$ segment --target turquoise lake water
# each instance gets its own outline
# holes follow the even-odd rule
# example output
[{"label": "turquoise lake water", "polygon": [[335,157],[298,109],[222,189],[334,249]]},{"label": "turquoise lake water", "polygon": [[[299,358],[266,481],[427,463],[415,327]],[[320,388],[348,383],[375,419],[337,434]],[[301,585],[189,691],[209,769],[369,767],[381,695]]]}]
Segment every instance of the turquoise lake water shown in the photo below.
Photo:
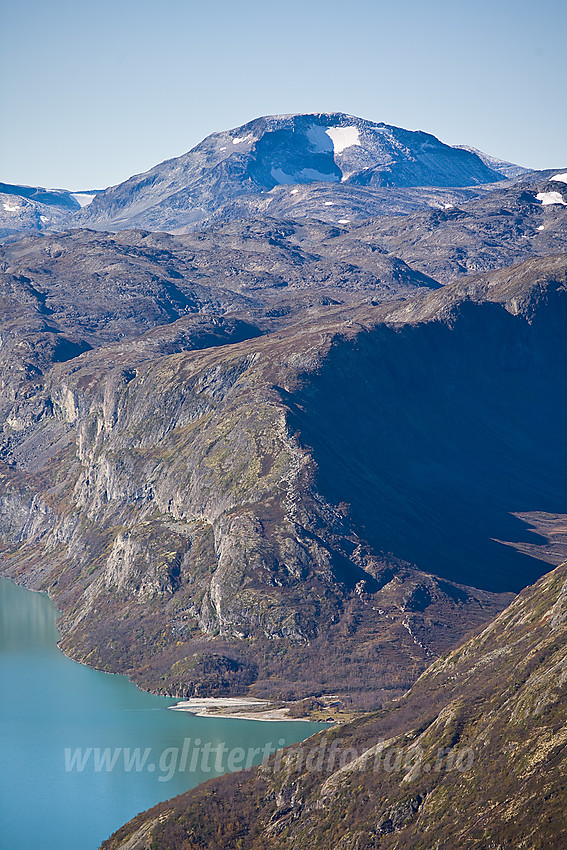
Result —
[{"label": "turquoise lake water", "polygon": [[167,709],[177,701],[144,693],[124,677],[102,673],[69,660],[57,647],[56,609],[45,594],[34,593],[0,578],[0,849],[5,850],[95,850],[111,833],[138,812],[170,798],[227,769],[240,769],[250,757],[258,764],[263,755],[254,751],[299,742],[323,727],[319,724],[300,722],[265,722],[196,717]]}]

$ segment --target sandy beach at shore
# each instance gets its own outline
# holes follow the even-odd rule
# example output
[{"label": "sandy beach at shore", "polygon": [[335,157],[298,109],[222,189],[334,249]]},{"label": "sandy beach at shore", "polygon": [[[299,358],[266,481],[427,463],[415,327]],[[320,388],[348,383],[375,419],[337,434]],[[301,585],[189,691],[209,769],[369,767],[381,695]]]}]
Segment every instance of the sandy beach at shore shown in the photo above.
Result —
[{"label": "sandy beach at shore", "polygon": [[218,717],[261,721],[270,722],[292,721],[296,722],[307,721],[313,722],[307,717],[289,717],[289,707],[275,707],[271,702],[264,700],[230,697],[221,698],[209,697],[203,698],[194,698],[182,701],[170,707],[171,710],[184,711],[200,717]]}]

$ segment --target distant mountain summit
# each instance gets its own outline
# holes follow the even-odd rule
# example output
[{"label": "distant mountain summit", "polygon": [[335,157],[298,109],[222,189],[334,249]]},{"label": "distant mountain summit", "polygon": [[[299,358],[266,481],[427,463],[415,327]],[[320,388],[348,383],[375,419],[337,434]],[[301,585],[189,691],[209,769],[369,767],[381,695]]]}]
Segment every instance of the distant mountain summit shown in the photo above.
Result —
[{"label": "distant mountain summit", "polygon": [[[177,230],[232,216],[219,214],[221,210],[249,199],[266,204],[268,193],[277,194],[284,190],[292,197],[308,184],[330,185],[352,192],[396,187],[406,189],[417,187],[468,187],[497,182],[506,176],[495,167],[490,167],[474,151],[448,146],[432,135],[421,131],[411,131],[338,113],[262,117],[235,129],[210,135],[186,154],[163,163],[99,194],[80,216],[80,223],[97,228],[123,229],[131,227],[145,227],[151,229]],[[333,199],[323,204],[333,206]]]},{"label": "distant mountain summit", "polygon": [[406,215],[423,209],[448,209],[486,194],[507,183],[546,176],[464,146],[451,147],[430,134],[377,123],[342,113],[317,113],[260,117],[235,129],[213,133],[188,152],[105,190],[74,192],[0,184],[0,240],[16,240],[20,233],[81,227],[115,231],[137,228],[181,234],[232,221],[266,218],[321,221],[341,227],[385,215]]},{"label": "distant mountain summit", "polygon": [[247,175],[261,187],[271,189],[278,185],[324,182],[351,182],[364,185],[412,187],[417,186],[467,186],[499,180],[502,175],[484,164],[476,154],[464,156],[428,133],[409,131],[381,123],[376,123],[340,113],[303,115],[273,116],[258,119],[229,133],[233,147],[241,148],[249,157]]}]

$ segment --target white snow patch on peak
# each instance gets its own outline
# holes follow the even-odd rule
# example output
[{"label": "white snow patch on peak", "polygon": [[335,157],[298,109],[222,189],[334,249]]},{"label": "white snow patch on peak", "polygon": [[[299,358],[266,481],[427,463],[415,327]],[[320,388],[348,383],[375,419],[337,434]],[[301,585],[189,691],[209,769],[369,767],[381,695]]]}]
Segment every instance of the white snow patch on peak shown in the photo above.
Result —
[{"label": "white snow patch on peak", "polygon": [[42,223],[45,223],[49,221],[49,219],[47,216],[41,215],[40,214],[40,219]]},{"label": "white snow patch on peak", "polygon": [[3,205],[4,210],[10,212],[14,212],[18,211],[22,208],[18,205],[11,204],[4,202]]},{"label": "white snow patch on peak", "polygon": [[536,195],[537,200],[541,201],[542,205],[550,205],[559,204],[567,206],[567,202],[565,201],[560,193],[556,191],[550,192],[541,192]]},{"label": "white snow patch on peak", "polygon": [[340,224],[345,224],[350,223],[350,219],[346,218],[341,218],[343,219],[339,219],[338,222]]},{"label": "white snow patch on peak", "polygon": [[240,137],[236,137],[232,139],[232,144],[234,145],[246,142],[253,141],[255,137],[251,134],[246,135],[248,136]]},{"label": "white snow patch on peak", "polygon": [[543,231],[545,229],[544,226],[545,225],[541,225],[537,227],[538,231]]},{"label": "white snow patch on peak", "polygon": [[324,206],[330,206],[334,205],[334,202],[330,201],[325,201],[324,204]]},{"label": "white snow patch on peak", "polygon": [[567,172],[564,172],[551,177],[551,180],[561,182],[567,183]]},{"label": "white snow patch on peak", "polygon": [[293,195],[298,194],[299,190],[298,189],[294,189],[290,191],[290,194]]},{"label": "white snow patch on peak", "polygon": [[326,174],[310,168],[304,168],[293,174],[288,174],[280,168],[276,168],[272,167],[270,171],[272,178],[279,184],[294,184],[312,182],[338,182],[338,177],[334,174]]},{"label": "white snow patch on peak", "polygon": [[332,141],[335,155],[343,151],[353,146],[361,146],[359,130],[356,126],[348,126],[346,127],[330,127],[325,131]]},{"label": "white snow patch on peak", "polygon": [[219,148],[220,151],[224,151],[226,150],[226,146],[223,146]]},{"label": "white snow patch on peak", "polygon": [[338,182],[339,178],[334,174],[330,173],[330,174],[320,172],[317,170],[309,168],[302,168],[298,175],[305,180],[312,181]]}]

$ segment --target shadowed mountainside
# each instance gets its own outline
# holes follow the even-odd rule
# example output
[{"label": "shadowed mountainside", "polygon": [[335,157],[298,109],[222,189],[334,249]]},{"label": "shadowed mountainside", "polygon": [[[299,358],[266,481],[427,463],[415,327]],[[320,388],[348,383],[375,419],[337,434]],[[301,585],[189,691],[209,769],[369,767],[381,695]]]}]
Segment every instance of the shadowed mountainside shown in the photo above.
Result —
[{"label": "shadowed mountainside", "polygon": [[[519,590],[542,574],[543,563],[498,541],[530,544],[535,555],[543,540],[521,517],[538,510],[551,515],[564,512],[567,465],[565,369],[567,365],[567,348],[562,330],[567,324],[562,278],[563,258],[491,274],[486,287],[490,297],[481,304],[466,300],[452,306],[450,318],[421,325],[421,305],[415,305],[415,316],[403,326],[392,322],[331,349],[317,373],[290,402],[295,413],[292,421],[311,450],[318,467],[318,488],[333,504],[345,500],[361,534],[376,550],[386,552],[445,578],[493,591]],[[541,275],[542,291],[530,294],[533,303],[521,320],[494,301],[512,281],[519,296],[521,276]],[[544,283],[545,274],[559,271],[557,288]],[[473,295],[474,283],[458,286],[464,297]],[[441,291],[437,302],[444,303],[449,292]]]}]

